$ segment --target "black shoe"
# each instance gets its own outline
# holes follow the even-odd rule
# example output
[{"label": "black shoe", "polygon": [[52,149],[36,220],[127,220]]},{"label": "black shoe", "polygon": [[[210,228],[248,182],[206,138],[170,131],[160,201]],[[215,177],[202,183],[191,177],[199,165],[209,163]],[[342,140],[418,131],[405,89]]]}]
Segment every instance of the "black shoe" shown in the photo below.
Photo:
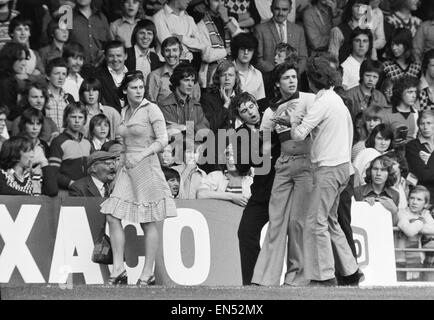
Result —
[{"label": "black shoe", "polygon": [[321,280],[311,280],[308,286],[312,286],[325,287],[337,286],[337,282],[336,278],[330,278],[332,279],[325,280],[319,281]]},{"label": "black shoe", "polygon": [[127,273],[125,269],[124,271],[117,276],[115,277],[110,277],[108,280],[108,285],[116,286],[117,285],[127,285],[128,283]]},{"label": "black shoe", "polygon": [[142,287],[151,286],[155,285],[155,277],[156,276],[152,275],[147,279],[146,280],[140,279],[138,280],[137,285],[138,287]]},{"label": "black shoe", "polygon": [[363,281],[365,278],[363,273],[359,268],[354,274],[347,276],[342,277],[342,285],[345,286],[358,286],[359,284],[359,282]]}]

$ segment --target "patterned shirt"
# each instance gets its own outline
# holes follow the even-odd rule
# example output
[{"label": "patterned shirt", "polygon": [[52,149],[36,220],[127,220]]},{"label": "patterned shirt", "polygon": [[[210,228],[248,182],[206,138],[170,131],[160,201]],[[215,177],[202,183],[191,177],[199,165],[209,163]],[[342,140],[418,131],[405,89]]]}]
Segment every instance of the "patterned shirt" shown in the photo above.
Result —
[{"label": "patterned shirt", "polygon": [[425,77],[423,75],[421,78],[419,89],[419,100],[420,110],[433,110],[434,108],[434,90],[431,89],[428,84]]},{"label": "patterned shirt", "polygon": [[396,29],[401,28],[409,29],[410,30],[413,37],[414,37],[422,21],[417,17],[411,15],[407,22],[402,18],[395,13],[397,12],[395,12],[385,18],[385,22],[391,25]]},{"label": "patterned shirt", "polygon": [[46,110],[46,116],[52,119],[55,123],[59,129],[63,127],[63,114],[66,107],[69,103],[74,102],[74,98],[69,94],[65,92],[61,88],[59,96],[54,96],[52,92],[48,89],[49,99],[46,106],[45,112]]},{"label": "patterned shirt", "polygon": [[403,69],[399,64],[394,61],[387,61],[383,63],[384,71],[385,75],[393,81],[395,81],[405,76],[410,76],[414,77],[419,78],[421,73],[421,64],[417,62],[414,62],[410,63],[406,69]]},{"label": "patterned shirt", "polygon": [[11,9],[10,14],[5,20],[1,21],[0,22],[0,49],[3,47],[5,43],[10,41],[11,39],[8,29],[9,29],[9,24],[12,19],[16,17],[19,13],[19,12],[15,10],[12,10]]}]

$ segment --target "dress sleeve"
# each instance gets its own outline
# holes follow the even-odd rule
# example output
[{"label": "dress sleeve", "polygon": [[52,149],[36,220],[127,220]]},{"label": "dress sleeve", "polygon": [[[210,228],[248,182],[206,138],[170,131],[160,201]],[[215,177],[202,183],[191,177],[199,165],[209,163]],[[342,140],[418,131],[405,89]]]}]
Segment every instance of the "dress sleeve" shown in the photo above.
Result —
[{"label": "dress sleeve", "polygon": [[149,120],[153,129],[156,139],[151,146],[155,152],[159,152],[163,150],[163,149],[168,143],[168,136],[164,117],[161,111],[158,106],[154,104],[151,104],[148,106],[149,110]]}]

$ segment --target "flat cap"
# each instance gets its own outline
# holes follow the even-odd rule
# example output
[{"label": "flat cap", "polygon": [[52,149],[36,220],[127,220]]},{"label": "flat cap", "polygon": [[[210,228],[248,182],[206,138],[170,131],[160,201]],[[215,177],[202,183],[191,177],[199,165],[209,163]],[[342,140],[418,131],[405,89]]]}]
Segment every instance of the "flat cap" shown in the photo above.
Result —
[{"label": "flat cap", "polygon": [[89,167],[96,162],[101,161],[107,160],[109,159],[113,159],[119,156],[119,152],[114,152],[98,151],[94,151],[87,159],[87,166]]}]

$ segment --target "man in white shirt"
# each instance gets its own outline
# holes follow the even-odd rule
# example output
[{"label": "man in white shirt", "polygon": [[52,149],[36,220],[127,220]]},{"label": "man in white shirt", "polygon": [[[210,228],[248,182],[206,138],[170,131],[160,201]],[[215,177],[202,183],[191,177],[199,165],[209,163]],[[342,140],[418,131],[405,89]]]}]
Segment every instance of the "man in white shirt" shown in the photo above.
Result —
[{"label": "man in white shirt", "polygon": [[116,173],[116,159],[120,154],[101,151],[96,151],[89,156],[87,160],[88,175],[74,182],[69,191],[69,196],[84,197],[109,197],[110,183],[114,180]]}]

